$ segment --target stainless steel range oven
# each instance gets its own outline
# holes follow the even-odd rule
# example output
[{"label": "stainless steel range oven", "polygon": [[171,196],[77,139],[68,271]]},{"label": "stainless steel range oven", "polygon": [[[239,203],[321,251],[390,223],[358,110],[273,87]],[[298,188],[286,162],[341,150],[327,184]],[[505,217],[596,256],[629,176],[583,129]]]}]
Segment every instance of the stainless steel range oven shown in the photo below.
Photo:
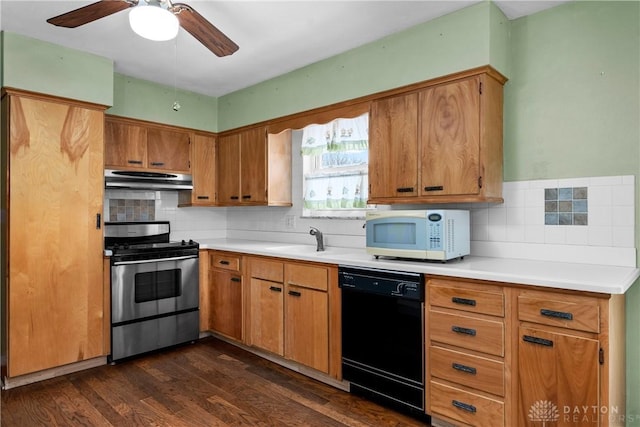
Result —
[{"label": "stainless steel range oven", "polygon": [[111,262],[111,353],[109,360],[113,362],[135,355],[195,340],[199,338],[199,274],[198,243],[191,241],[169,242],[170,226],[168,222],[142,222],[128,223],[105,223],[105,246],[112,251]]},{"label": "stainless steel range oven", "polygon": [[427,418],[425,413],[424,334],[424,286],[421,274],[344,266],[339,266],[339,285],[342,291],[342,362],[343,378],[350,382],[350,391],[382,402],[421,418]]}]

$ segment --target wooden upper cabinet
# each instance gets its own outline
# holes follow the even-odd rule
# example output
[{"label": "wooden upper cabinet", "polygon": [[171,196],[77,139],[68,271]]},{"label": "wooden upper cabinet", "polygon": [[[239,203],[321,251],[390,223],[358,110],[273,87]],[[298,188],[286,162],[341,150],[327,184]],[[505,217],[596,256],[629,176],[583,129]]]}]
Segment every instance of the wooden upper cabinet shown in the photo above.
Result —
[{"label": "wooden upper cabinet", "polygon": [[146,148],[147,134],[147,129],[141,126],[105,119],[105,165],[109,167],[117,167],[137,169],[142,169],[146,168],[147,162],[147,152]]},{"label": "wooden upper cabinet", "polygon": [[481,187],[481,173],[479,169],[480,143],[479,123],[480,119],[480,77],[474,77],[460,81],[436,86],[420,92],[421,152],[420,161],[421,178],[420,195],[477,195]]},{"label": "wooden upper cabinet", "polygon": [[402,197],[414,197],[418,195],[418,95],[413,93],[400,96],[378,100],[372,103],[370,116],[369,155],[369,167],[370,199]]},{"label": "wooden upper cabinet", "polygon": [[193,182],[193,191],[180,192],[180,198],[185,193],[187,201],[180,201],[180,205],[211,206],[215,205],[216,183],[216,140],[215,136],[208,134],[194,133],[191,146],[191,154],[192,160],[191,167]]},{"label": "wooden upper cabinet", "polygon": [[216,176],[218,192],[217,204],[223,206],[244,205],[277,206],[291,206],[291,134],[289,130],[277,135],[267,135],[264,127],[256,127],[218,137],[218,149],[216,165]]},{"label": "wooden upper cabinet", "polygon": [[190,172],[190,136],[188,132],[157,128],[147,128],[147,146],[148,166],[152,169],[160,169],[179,172]]},{"label": "wooden upper cabinet", "polygon": [[473,70],[434,80],[395,96],[373,101],[370,116],[369,179],[370,183],[369,202],[386,204],[405,203],[501,202],[503,173],[502,121],[503,85],[507,79],[488,67],[480,70]]},{"label": "wooden upper cabinet", "polygon": [[105,116],[105,167],[116,169],[138,169],[162,172],[191,173],[190,156],[190,132],[184,129],[170,127],[149,122],[111,116]]}]

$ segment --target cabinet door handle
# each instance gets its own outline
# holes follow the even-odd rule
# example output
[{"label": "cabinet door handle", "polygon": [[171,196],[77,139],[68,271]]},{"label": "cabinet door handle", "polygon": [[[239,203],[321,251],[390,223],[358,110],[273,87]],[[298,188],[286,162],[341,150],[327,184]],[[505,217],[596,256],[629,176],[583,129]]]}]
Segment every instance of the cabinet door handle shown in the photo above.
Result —
[{"label": "cabinet door handle", "polygon": [[241,282],[241,279],[237,277],[232,277],[231,280],[233,282]]},{"label": "cabinet door handle", "polygon": [[128,160],[127,162],[128,164],[132,164],[141,165],[143,162],[140,160]]},{"label": "cabinet door handle", "polygon": [[150,162],[151,166],[164,166],[164,162],[151,162],[151,164]]},{"label": "cabinet door handle", "polygon": [[243,195],[242,198],[245,199],[251,199],[251,195]]},{"label": "cabinet door handle", "polygon": [[290,290],[289,289],[288,294],[292,296],[299,297],[301,296],[301,293],[297,291],[294,291]]},{"label": "cabinet door handle", "polygon": [[231,196],[230,199],[233,200],[237,200],[240,198],[237,196]]},{"label": "cabinet door handle", "polygon": [[463,305],[476,306],[476,300],[463,298],[457,297],[452,297],[451,301],[454,303]]},{"label": "cabinet door handle", "polygon": [[197,196],[197,199],[202,200],[208,200],[209,198],[209,196]]},{"label": "cabinet door handle", "polygon": [[541,338],[531,336],[527,335],[523,335],[523,341],[531,343],[545,346],[549,347],[553,347],[553,342],[554,341]]},{"label": "cabinet door handle", "polygon": [[274,286],[270,286],[269,290],[270,289],[272,291],[281,292],[282,290],[281,288]]},{"label": "cabinet door handle", "polygon": [[452,368],[456,370],[474,375],[478,372],[477,371],[476,368],[471,367],[464,365],[456,363],[452,363]]},{"label": "cabinet door handle", "polygon": [[454,332],[467,335],[474,336],[476,335],[476,331],[475,329],[467,328],[456,326],[452,326],[451,329]]},{"label": "cabinet door handle", "polygon": [[102,214],[98,213],[96,215],[96,229],[101,229],[101,215]]},{"label": "cabinet door handle", "polygon": [[476,413],[476,407],[470,404],[464,403],[456,400],[452,400],[452,405],[455,407],[471,413]]},{"label": "cabinet door handle", "polygon": [[221,260],[220,259],[219,264],[224,265],[230,265],[230,262],[226,260]]},{"label": "cabinet door handle", "polygon": [[402,193],[414,192],[414,187],[401,187],[396,189],[396,192],[401,193]]},{"label": "cabinet door handle", "polygon": [[424,191],[441,191],[443,190],[443,186],[439,185],[441,186],[428,186],[424,187]]},{"label": "cabinet door handle", "polygon": [[568,312],[563,312],[546,309],[541,309],[540,312],[541,315],[554,318],[558,318],[568,320],[573,320],[573,316],[572,313]]}]

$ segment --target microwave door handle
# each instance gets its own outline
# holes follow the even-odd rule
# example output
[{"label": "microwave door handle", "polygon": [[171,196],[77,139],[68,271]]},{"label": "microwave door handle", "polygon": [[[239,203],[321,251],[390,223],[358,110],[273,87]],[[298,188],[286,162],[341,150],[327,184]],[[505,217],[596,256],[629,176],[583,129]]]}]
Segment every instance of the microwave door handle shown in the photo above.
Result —
[{"label": "microwave door handle", "polygon": [[198,255],[191,255],[187,256],[183,256],[166,258],[154,259],[149,259],[130,261],[117,261],[112,264],[115,266],[122,265],[126,265],[139,264],[157,262],[172,261],[176,261],[189,259],[198,258]]}]

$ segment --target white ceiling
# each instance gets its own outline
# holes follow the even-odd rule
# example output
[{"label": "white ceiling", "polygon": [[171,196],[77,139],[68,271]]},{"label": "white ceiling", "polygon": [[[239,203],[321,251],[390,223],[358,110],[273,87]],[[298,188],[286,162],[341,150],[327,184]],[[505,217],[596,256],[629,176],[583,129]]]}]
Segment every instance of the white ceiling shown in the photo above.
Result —
[{"label": "white ceiling", "polygon": [[[116,72],[202,94],[213,96],[220,96],[299,68],[474,4],[483,0],[435,0],[387,1],[349,0],[345,1],[311,0],[286,1],[248,0],[223,1],[179,0],[191,6],[240,46],[239,50],[231,56],[221,58],[214,55],[182,28],[175,41],[157,42],[142,39],[130,29],[126,10],[74,29],[60,28],[47,23],[46,19],[95,2],[82,0],[0,0],[0,29],[106,57],[114,61]],[[517,0],[494,1],[510,20],[540,11],[567,1]]]}]

